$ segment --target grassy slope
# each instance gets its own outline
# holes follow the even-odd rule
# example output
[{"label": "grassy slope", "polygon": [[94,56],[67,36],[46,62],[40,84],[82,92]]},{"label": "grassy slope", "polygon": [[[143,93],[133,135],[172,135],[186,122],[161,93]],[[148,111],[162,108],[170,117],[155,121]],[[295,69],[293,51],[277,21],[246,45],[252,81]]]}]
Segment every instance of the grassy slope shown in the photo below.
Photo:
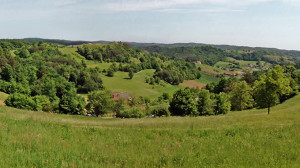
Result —
[{"label": "grassy slope", "polygon": [[271,115],[267,115],[265,110],[255,110],[239,112],[233,112],[223,116],[199,117],[176,117],[149,119],[106,119],[52,114],[19,110],[7,107],[0,107],[0,158],[0,167],[300,167],[300,161],[300,123],[300,107],[298,103],[300,99],[299,95],[272,109]]},{"label": "grassy slope", "polygon": [[[145,83],[145,79],[148,75],[148,77],[153,76],[154,70],[144,70],[140,72],[135,74],[132,80],[127,79],[129,74],[125,72],[116,72],[114,77],[109,77],[102,75],[101,77],[106,88],[112,91],[123,92],[128,92],[136,96],[140,96],[152,98],[156,98],[164,93],[168,93],[171,95],[177,90],[183,86],[176,86],[167,84],[163,87],[159,85],[150,85]],[[195,81],[206,84],[212,82],[217,82],[220,80],[213,75],[206,73],[202,72],[201,75],[202,75],[201,79]],[[101,63],[94,61],[86,60],[87,67],[92,68],[99,67],[100,70],[106,69],[107,70],[112,63]],[[70,54],[79,60],[84,58],[76,53],[76,47],[72,47],[68,46],[68,47],[58,49],[64,54]],[[214,68],[207,65],[200,65],[200,66],[213,69]]]},{"label": "grassy slope", "polygon": [[210,74],[202,72],[201,73],[201,78],[196,80],[194,80],[205,84],[207,84],[213,82],[217,83],[218,82],[220,81],[220,78],[215,77],[215,75]]},{"label": "grassy slope", "polygon": [[163,93],[166,92],[170,94],[172,94],[181,86],[174,86],[167,84],[165,88],[159,85],[150,85],[144,82],[146,77],[151,77],[153,74],[155,70],[144,70],[137,73],[135,73],[133,79],[128,79],[128,73],[126,72],[116,72],[113,77],[109,77],[102,75],[101,77],[106,88],[112,91],[123,92],[128,92],[136,96],[141,96],[145,97],[154,98],[159,96]]}]

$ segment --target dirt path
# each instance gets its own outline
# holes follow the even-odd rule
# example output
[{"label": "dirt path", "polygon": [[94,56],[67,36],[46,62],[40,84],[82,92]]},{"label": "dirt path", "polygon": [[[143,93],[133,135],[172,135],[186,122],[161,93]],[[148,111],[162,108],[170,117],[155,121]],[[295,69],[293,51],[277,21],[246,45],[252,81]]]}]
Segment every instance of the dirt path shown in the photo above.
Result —
[{"label": "dirt path", "polygon": [[5,106],[5,105],[4,101],[0,100],[0,106]]}]

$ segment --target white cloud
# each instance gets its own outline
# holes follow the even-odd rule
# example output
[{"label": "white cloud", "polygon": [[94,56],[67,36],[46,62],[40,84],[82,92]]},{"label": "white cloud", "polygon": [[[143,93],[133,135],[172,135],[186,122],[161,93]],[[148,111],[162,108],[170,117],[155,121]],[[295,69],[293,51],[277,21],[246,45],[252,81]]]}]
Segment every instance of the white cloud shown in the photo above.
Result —
[{"label": "white cloud", "polygon": [[77,0],[57,0],[53,1],[53,4],[56,6],[64,6],[73,5],[77,3]]},{"label": "white cloud", "polygon": [[181,8],[185,6],[192,5],[197,5],[201,4],[202,5],[221,6],[238,7],[261,3],[274,1],[289,2],[294,2],[298,0],[120,0],[122,1],[109,2],[106,6],[108,9],[118,11],[137,11],[158,10],[174,8],[177,9],[178,7]]}]

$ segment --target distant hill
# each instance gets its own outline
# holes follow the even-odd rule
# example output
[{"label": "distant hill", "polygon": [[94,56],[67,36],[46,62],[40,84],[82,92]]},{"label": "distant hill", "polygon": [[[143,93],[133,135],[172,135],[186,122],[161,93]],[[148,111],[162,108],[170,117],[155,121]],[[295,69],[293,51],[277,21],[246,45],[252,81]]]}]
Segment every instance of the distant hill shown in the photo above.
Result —
[{"label": "distant hill", "polygon": [[[174,47],[193,47],[206,46],[210,46],[218,48],[224,50],[254,50],[258,51],[262,50],[272,52],[280,53],[287,56],[298,57],[300,57],[300,51],[294,50],[287,50],[274,48],[254,47],[243,46],[227,45],[216,45],[212,44],[196,43],[175,43],[171,44],[157,43],[148,43],[128,42],[124,42],[134,47],[143,48],[156,46],[161,47],[173,48]],[[23,40],[27,41],[36,42],[42,41],[50,43],[55,43],[65,45],[80,45],[89,43],[96,44],[108,44],[114,41],[106,41],[102,40],[96,41],[73,41],[69,40],[53,39],[33,38],[24,38]]]},{"label": "distant hill", "polygon": [[82,40],[75,41],[67,40],[55,39],[51,39],[35,38],[25,38],[21,40],[23,40],[33,42],[38,42],[42,41],[48,43],[53,43],[65,45],[79,45],[91,43],[96,44],[100,43],[103,44],[108,44],[112,42],[108,41],[80,41]]}]

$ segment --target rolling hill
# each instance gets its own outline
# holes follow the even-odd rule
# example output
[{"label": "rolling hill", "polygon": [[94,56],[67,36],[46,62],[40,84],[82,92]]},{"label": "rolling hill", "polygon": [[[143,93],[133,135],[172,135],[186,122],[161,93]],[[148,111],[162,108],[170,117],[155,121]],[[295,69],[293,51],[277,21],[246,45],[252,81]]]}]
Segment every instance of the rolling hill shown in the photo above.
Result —
[{"label": "rolling hill", "polygon": [[[213,44],[195,43],[175,43],[171,44],[157,43],[145,43],[129,42],[125,42],[132,46],[141,48],[148,47],[158,46],[159,47],[166,47],[170,48],[175,47],[193,47],[206,46],[210,46],[225,50],[229,49],[238,50],[265,50],[273,52],[278,52],[288,56],[299,57],[300,57],[300,51],[294,50],[287,50],[274,48],[258,47],[241,46],[231,45],[217,45]],[[78,45],[90,43],[96,44],[100,43],[103,44],[107,44],[113,42],[111,41],[100,40],[98,41],[83,41],[85,40],[77,41],[68,40],[54,39],[33,38],[26,38],[22,39],[22,40],[34,42],[45,41],[43,42],[55,43],[65,45]]]},{"label": "rolling hill", "polygon": [[4,106],[0,106],[0,142],[1,158],[0,167],[200,167],[300,167],[300,150],[300,129],[300,110],[299,106],[300,94],[282,104],[272,108],[271,115],[267,115],[266,110],[253,110],[238,112],[231,112],[227,115],[221,116],[199,117],[182,117],[131,119],[95,118],[20,110]]}]

